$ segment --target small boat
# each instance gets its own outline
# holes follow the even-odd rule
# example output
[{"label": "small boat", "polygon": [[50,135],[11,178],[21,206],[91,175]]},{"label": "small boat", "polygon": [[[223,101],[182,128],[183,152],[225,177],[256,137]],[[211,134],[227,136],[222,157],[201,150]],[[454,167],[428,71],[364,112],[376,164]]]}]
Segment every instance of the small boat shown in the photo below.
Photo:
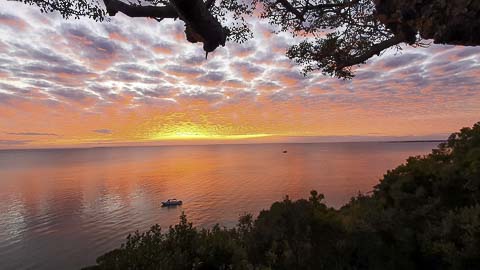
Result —
[{"label": "small boat", "polygon": [[161,202],[162,206],[162,207],[175,206],[183,204],[181,200],[173,199],[169,199],[166,201]]},{"label": "small boat", "polygon": [[284,150],[283,153],[287,153],[287,150]]}]

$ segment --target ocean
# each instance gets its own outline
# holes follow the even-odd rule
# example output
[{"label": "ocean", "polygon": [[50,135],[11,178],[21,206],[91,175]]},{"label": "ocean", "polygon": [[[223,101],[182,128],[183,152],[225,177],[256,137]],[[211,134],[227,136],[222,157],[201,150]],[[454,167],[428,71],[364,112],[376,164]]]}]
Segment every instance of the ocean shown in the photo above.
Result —
[{"label": "ocean", "polygon": [[[31,150],[0,150],[0,269],[76,269],[93,264],[96,257],[121,245],[127,234],[136,230],[144,231],[157,222],[164,228],[176,223],[182,211],[195,226],[209,227],[217,223],[223,226],[230,227],[235,225],[240,215],[247,213],[257,215],[262,209],[266,209],[275,201],[282,200],[287,194],[291,199],[308,198],[310,190],[314,189],[325,195],[325,202],[332,207],[339,208],[357,194],[370,192],[387,170],[392,169],[404,162],[409,156],[426,154],[437,146],[437,142],[370,142],[360,143],[263,144],[137,147]],[[183,206],[171,208],[161,208],[161,201],[174,197],[183,201]]]}]

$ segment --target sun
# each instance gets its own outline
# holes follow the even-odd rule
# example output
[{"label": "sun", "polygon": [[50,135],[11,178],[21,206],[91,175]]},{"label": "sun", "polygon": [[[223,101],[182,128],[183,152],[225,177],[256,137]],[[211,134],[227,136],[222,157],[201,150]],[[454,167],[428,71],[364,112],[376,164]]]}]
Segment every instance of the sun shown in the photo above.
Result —
[{"label": "sun", "polygon": [[267,137],[272,135],[270,134],[255,134],[247,133],[233,132],[232,128],[215,125],[201,125],[189,122],[183,122],[167,127],[163,126],[160,130],[152,132],[152,135],[150,139],[155,140],[233,140],[254,138]]}]

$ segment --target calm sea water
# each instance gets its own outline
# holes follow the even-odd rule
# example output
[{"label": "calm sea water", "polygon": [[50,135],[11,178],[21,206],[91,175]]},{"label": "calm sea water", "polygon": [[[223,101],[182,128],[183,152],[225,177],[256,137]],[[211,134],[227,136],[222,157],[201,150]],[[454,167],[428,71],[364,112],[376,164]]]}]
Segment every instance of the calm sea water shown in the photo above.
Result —
[{"label": "calm sea water", "polygon": [[[96,257],[109,250],[119,246],[127,234],[136,230],[144,231],[157,222],[164,228],[177,222],[182,210],[196,226],[210,226],[216,223],[226,226],[234,226],[240,214],[249,213],[256,214],[287,194],[292,198],[308,197],[310,190],[315,189],[325,194],[329,206],[338,207],[347,202],[353,194],[370,191],[386,171],[402,163],[409,156],[429,153],[438,143],[412,143],[361,143],[228,145],[107,148],[80,149],[0,151],[0,269],[76,269],[94,263]],[[176,208],[161,208],[161,201],[173,197],[184,200],[184,205]]]}]

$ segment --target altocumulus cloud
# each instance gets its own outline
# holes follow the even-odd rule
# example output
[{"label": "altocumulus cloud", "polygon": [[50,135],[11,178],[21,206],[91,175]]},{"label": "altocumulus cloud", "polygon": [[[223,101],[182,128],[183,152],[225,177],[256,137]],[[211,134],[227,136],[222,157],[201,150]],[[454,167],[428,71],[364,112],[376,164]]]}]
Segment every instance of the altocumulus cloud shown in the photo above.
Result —
[{"label": "altocumulus cloud", "polygon": [[[355,100],[340,96],[361,94],[364,103],[383,103],[381,99],[392,101],[390,93],[409,94],[422,92],[406,90],[399,82],[407,82],[413,88],[435,88],[429,92],[439,95],[450,92],[441,89],[455,86],[455,80],[444,78],[453,75],[463,79],[462,88],[457,91],[468,91],[467,87],[479,83],[475,76],[464,74],[469,70],[479,70],[479,48],[465,48],[434,46],[428,49],[406,49],[400,57],[389,53],[371,60],[357,72],[359,76],[349,83],[340,82],[317,73],[310,74],[307,78],[301,76],[297,67],[282,54],[296,40],[285,33],[271,35],[271,27],[264,22],[257,20],[251,21],[256,38],[244,44],[229,43],[225,48],[220,48],[212,54],[208,60],[204,59],[201,47],[185,41],[182,24],[178,22],[166,21],[159,23],[149,20],[133,20],[124,16],[113,17],[111,22],[99,23],[88,20],[64,20],[55,14],[39,14],[37,9],[16,3],[5,3],[6,7],[0,17],[0,25],[10,26],[0,29],[3,44],[0,50],[0,69],[7,77],[4,83],[19,82],[26,88],[34,88],[70,106],[91,110],[116,101],[111,98],[122,94],[132,95],[131,89],[156,89],[155,91],[137,91],[130,103],[154,104],[158,97],[186,97],[200,99],[213,103],[226,100],[228,96],[220,94],[232,87],[246,91],[256,90],[260,100],[269,101],[273,93],[282,90],[281,99],[287,102],[303,95],[302,89],[309,89],[312,100],[323,100],[314,96],[326,94],[337,96],[336,100]],[[414,99],[425,104],[430,103],[429,96],[424,93]],[[7,94],[16,95],[13,91],[3,92],[1,100],[12,99]],[[52,23],[39,23],[38,17],[50,17]],[[157,89],[171,89],[166,93],[161,93]],[[22,36],[12,35],[16,30]],[[370,104],[360,104],[363,109]],[[406,106],[402,100],[398,105]],[[82,104],[88,101],[89,107]],[[193,94],[191,89],[198,89]],[[454,60],[445,62],[447,58]],[[388,93],[381,89],[389,89]]]},{"label": "altocumulus cloud", "polygon": [[[113,130],[96,128],[101,127],[124,126],[127,133],[134,133],[144,122],[174,114],[188,115],[191,111],[215,124],[233,124],[259,127],[258,132],[276,134],[285,123],[284,114],[294,115],[294,122],[304,126],[288,125],[288,129],[312,133],[333,129],[352,133],[351,125],[380,127],[369,131],[384,132],[383,121],[402,120],[404,130],[417,131],[418,127],[428,127],[427,122],[442,125],[448,120],[450,130],[457,130],[462,125],[468,125],[480,115],[480,47],[432,46],[426,49],[405,48],[400,56],[390,52],[372,59],[356,70],[357,77],[350,81],[341,81],[324,76],[319,71],[304,77],[284,53],[288,46],[299,41],[285,33],[271,34],[274,29],[261,20],[252,20],[255,39],[243,44],[230,43],[210,54],[206,61],[201,45],[186,42],[182,22],[133,19],[121,15],[112,18],[110,22],[98,23],[88,20],[64,20],[57,14],[41,14],[37,8],[2,0],[0,16],[0,119],[0,126],[16,131],[26,128],[14,124],[29,121],[29,130],[43,131],[47,122],[49,132],[61,134],[62,138],[68,133],[87,137],[95,134],[112,134]],[[4,135],[3,145],[29,144],[27,140],[10,140],[10,136],[39,136],[34,139],[51,140],[53,135],[40,135],[41,132],[11,132]],[[70,127],[73,119],[89,126],[67,131],[61,128]],[[105,115],[113,122],[108,124],[104,123]],[[387,115],[400,115],[386,119]],[[131,125],[124,125],[132,119]]]}]

